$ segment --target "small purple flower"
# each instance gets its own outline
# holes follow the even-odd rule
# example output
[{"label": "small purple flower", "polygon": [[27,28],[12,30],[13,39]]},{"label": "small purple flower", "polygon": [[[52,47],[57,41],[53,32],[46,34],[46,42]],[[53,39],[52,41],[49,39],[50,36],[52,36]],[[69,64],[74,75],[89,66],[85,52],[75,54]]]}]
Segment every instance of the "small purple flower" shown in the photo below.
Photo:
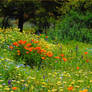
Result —
[{"label": "small purple flower", "polygon": [[43,75],[43,79],[45,79],[45,75]]},{"label": "small purple flower", "polygon": [[48,38],[44,39],[47,41],[48,41]]},{"label": "small purple flower", "polygon": [[4,58],[0,56],[1,60],[2,59]]},{"label": "small purple flower", "polygon": [[2,83],[3,86],[7,84],[6,83]]},{"label": "small purple flower", "polygon": [[8,85],[12,84],[11,83],[11,80],[8,80]]},{"label": "small purple flower", "polygon": [[60,79],[62,80],[63,78],[61,75]]},{"label": "small purple flower", "polygon": [[28,64],[27,67],[30,67]]}]

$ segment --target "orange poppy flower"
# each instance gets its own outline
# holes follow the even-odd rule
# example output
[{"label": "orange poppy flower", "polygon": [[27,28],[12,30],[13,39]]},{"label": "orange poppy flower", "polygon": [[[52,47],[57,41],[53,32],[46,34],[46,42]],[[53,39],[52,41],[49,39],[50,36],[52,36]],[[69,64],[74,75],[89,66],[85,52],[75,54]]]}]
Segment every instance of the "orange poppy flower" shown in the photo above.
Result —
[{"label": "orange poppy flower", "polygon": [[20,53],[17,54],[20,55]]},{"label": "orange poppy flower", "polygon": [[44,60],[45,58],[46,57],[42,57],[40,58]]},{"label": "orange poppy flower", "polygon": [[60,57],[58,56],[54,57],[57,59],[60,59]]},{"label": "orange poppy flower", "polygon": [[46,50],[43,49],[42,48],[40,52],[42,53],[46,53]]},{"label": "orange poppy flower", "polygon": [[45,36],[45,38],[48,38],[48,36]]},{"label": "orange poppy flower", "polygon": [[40,54],[41,54],[40,50],[38,50],[37,53]]},{"label": "orange poppy flower", "polygon": [[85,55],[89,53],[87,52],[85,52]]},{"label": "orange poppy flower", "polygon": [[34,48],[35,47],[30,47],[32,48],[29,48],[30,53]]},{"label": "orange poppy flower", "polygon": [[17,42],[14,42],[13,45],[18,47],[19,46]]},{"label": "orange poppy flower", "polygon": [[38,43],[40,41],[34,41],[34,43]]},{"label": "orange poppy flower", "polygon": [[59,55],[63,57],[65,55],[63,54]]},{"label": "orange poppy flower", "polygon": [[30,47],[31,45],[31,43],[26,44],[27,47]]},{"label": "orange poppy flower", "polygon": [[68,86],[68,91],[72,91],[73,90],[73,86],[69,87]]},{"label": "orange poppy flower", "polygon": [[24,48],[25,50],[29,50],[29,48],[25,47]]},{"label": "orange poppy flower", "polygon": [[65,58],[63,58],[63,61],[66,62],[68,60]]},{"label": "orange poppy flower", "polygon": [[17,42],[22,45],[26,43],[26,41],[21,40],[19,41]]},{"label": "orange poppy flower", "polygon": [[10,49],[12,50],[14,47],[13,46],[9,46]]},{"label": "orange poppy flower", "polygon": [[17,87],[12,87],[12,90],[17,90]]},{"label": "orange poppy flower", "polygon": [[40,47],[37,47],[33,49],[37,50],[40,50],[42,48]]},{"label": "orange poppy flower", "polygon": [[34,40],[35,39],[30,40],[33,42]]},{"label": "orange poppy flower", "polygon": [[21,44],[22,42],[22,40],[19,40],[18,43]]},{"label": "orange poppy flower", "polygon": [[18,43],[21,44],[22,40],[19,40]]},{"label": "orange poppy flower", "polygon": [[26,55],[27,54],[30,52],[26,51]]},{"label": "orange poppy flower", "polygon": [[79,70],[79,67],[77,65],[77,70]]},{"label": "orange poppy flower", "polygon": [[18,53],[20,53],[20,50],[17,50]]},{"label": "orange poppy flower", "polygon": [[89,60],[87,58],[86,62],[88,63]]},{"label": "orange poppy flower", "polygon": [[46,55],[49,57],[52,57],[53,55],[54,54],[50,51],[48,51]]},{"label": "orange poppy flower", "polygon": [[22,44],[24,44],[28,41],[23,41]]}]

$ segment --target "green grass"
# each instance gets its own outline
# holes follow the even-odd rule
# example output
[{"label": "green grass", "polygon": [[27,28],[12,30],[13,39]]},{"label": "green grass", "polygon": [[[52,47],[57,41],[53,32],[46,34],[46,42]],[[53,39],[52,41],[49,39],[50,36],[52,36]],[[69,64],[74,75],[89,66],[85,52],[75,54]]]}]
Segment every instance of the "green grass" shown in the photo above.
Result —
[{"label": "green grass", "polygon": [[[40,35],[42,36],[37,36],[37,35],[21,33],[10,29],[6,32],[4,33],[3,34],[2,29],[0,29],[0,91],[3,92],[80,92],[78,91],[85,92],[91,92],[92,90],[92,54],[90,50],[87,48],[92,48],[92,44],[88,44],[80,42],[74,41],[68,41],[65,43],[63,43],[53,44],[53,41],[49,41],[49,38],[51,37],[46,38],[45,34]],[[13,44],[12,43],[17,41],[20,40],[25,40],[28,42],[29,42],[33,39],[37,41],[38,39],[39,43],[40,44],[33,45],[34,47],[39,46],[44,50],[53,52],[53,57],[49,57],[45,56],[46,60],[42,60],[42,64],[39,70],[37,65],[32,68],[28,65],[23,65],[26,63],[25,59],[22,59],[20,55],[16,61],[16,58],[15,51],[9,49],[9,46]],[[64,58],[66,58],[67,60],[68,61],[64,62],[63,58],[59,59],[58,59],[54,57],[59,56],[60,58],[60,54],[64,54]],[[40,61],[39,60],[37,56],[36,56],[32,59]],[[88,52],[87,56],[86,54],[85,56],[85,52]],[[88,89],[87,90],[89,91],[82,91],[84,90]],[[13,87],[16,87],[14,91]],[[9,83],[10,79],[12,81]],[[39,57],[42,57],[40,54]],[[88,60],[88,62],[85,61]],[[76,48],[77,45],[77,50]],[[32,56],[27,56],[30,57]],[[68,90],[70,89],[71,91]]]}]

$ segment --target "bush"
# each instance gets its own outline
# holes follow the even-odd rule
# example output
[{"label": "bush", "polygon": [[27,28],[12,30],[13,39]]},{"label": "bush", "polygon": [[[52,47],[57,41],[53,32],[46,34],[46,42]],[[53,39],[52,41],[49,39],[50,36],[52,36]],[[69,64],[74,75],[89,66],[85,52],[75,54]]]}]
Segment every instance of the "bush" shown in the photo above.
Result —
[{"label": "bush", "polygon": [[[12,52],[15,52],[13,54],[15,59],[17,60],[15,61],[21,61],[19,60],[24,61],[25,65],[29,65],[33,68],[35,66],[39,67],[37,68],[40,69],[40,67],[46,65],[55,67],[56,66],[60,67],[59,66],[62,59],[61,56],[57,56],[56,53],[54,53],[50,50],[49,49],[45,50],[46,49],[42,47],[44,46],[40,46],[41,42],[37,40],[32,39],[30,42],[25,41],[21,40],[17,41],[12,43],[9,47]],[[58,65],[57,66],[55,60],[58,61]],[[49,44],[47,47],[49,48]],[[64,58],[65,60],[66,62],[66,58]],[[42,43],[45,44],[45,43],[46,42]],[[51,60],[51,62],[47,62],[50,61]]]},{"label": "bush", "polygon": [[72,40],[74,39],[78,41],[87,42],[92,43],[91,38],[92,40],[91,34],[92,36],[92,13],[86,13],[86,15],[80,14],[78,12],[71,10],[70,13],[69,13],[62,18],[62,20],[61,20],[56,24],[55,28],[51,27],[49,30],[48,35],[50,35],[51,39],[57,39],[61,41],[64,40]]}]

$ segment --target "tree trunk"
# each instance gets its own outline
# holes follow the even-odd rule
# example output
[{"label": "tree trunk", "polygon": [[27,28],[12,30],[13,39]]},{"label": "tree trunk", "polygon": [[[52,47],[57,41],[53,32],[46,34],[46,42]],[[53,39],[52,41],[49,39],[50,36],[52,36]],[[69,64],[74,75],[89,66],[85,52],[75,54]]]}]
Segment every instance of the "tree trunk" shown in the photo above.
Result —
[{"label": "tree trunk", "polygon": [[8,18],[8,16],[4,16],[4,18],[2,22],[2,28],[3,28],[7,29],[5,28],[9,27]]},{"label": "tree trunk", "polygon": [[24,20],[24,11],[21,9],[19,13],[18,19],[19,17],[18,25],[19,30],[20,28],[20,32],[23,32],[23,28]]}]

